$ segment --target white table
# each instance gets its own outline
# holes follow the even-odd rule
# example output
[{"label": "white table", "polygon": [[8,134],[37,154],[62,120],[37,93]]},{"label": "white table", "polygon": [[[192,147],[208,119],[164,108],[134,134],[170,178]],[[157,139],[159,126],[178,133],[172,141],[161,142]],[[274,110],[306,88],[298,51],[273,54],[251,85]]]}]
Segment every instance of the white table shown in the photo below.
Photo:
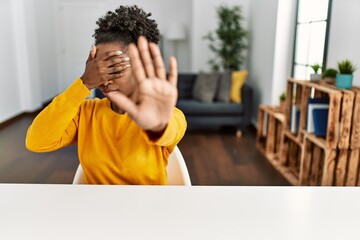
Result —
[{"label": "white table", "polygon": [[47,240],[58,239],[158,239],[220,239],[277,239],[347,239],[360,239],[360,188],[272,187],[181,187],[115,186],[58,185],[8,184],[0,184],[0,240],[25,239]]}]

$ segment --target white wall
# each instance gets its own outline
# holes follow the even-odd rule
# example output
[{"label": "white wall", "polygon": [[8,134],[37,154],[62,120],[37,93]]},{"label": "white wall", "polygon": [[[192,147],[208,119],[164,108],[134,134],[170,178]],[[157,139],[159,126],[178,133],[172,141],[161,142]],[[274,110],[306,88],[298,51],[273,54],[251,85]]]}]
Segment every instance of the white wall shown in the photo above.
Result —
[{"label": "white wall", "polygon": [[272,90],[271,105],[280,105],[279,96],[286,90],[287,80],[291,75],[294,39],[296,8],[296,0],[278,0],[278,5],[276,27],[275,46],[273,71],[272,84]]},{"label": "white wall", "polygon": [[202,38],[209,32],[213,32],[217,27],[217,18],[216,11],[215,7],[225,4],[229,6],[236,5],[241,5],[243,13],[244,18],[244,25],[245,29],[249,29],[248,21],[249,17],[249,2],[253,2],[248,0],[207,0],[205,5],[205,1],[194,0],[192,3],[192,8],[193,14],[192,18],[191,41],[191,50],[192,48],[191,56],[192,62],[191,71],[194,72],[205,71],[209,71],[210,68],[207,62],[212,56],[208,46],[208,42]]},{"label": "white wall", "polygon": [[38,28],[35,21],[36,16],[34,0],[17,0],[13,1],[16,13],[14,14],[17,20],[19,20],[14,28],[18,66],[17,64],[18,72],[18,80],[20,92],[22,99],[22,106],[24,111],[33,111],[41,107],[42,103],[40,72],[40,65],[39,58],[40,48],[38,40],[39,35],[37,33]]},{"label": "white wall", "polygon": [[247,81],[248,84],[252,86],[254,91],[253,118],[252,122],[256,122],[257,111],[260,104],[270,104],[272,100],[272,96],[274,67],[276,28],[277,18],[278,0],[251,0],[250,4],[249,19],[249,27],[250,31],[249,42],[249,75]]},{"label": "white wall", "polygon": [[13,32],[12,7],[11,0],[2,0],[0,3],[0,25],[1,33],[2,37],[0,37],[0,46],[2,46],[0,57],[0,71],[1,75],[0,80],[0,85],[2,90],[0,96],[0,122],[1,122],[16,115],[22,111],[20,93],[18,89],[17,77],[16,56],[14,52],[15,47],[14,40],[15,40]]},{"label": "white wall", "polygon": [[333,67],[337,68],[337,62],[347,58],[358,66],[358,70],[354,74],[353,84],[359,86],[360,86],[360,31],[359,22],[360,24],[360,0],[333,0],[331,19],[330,27],[329,44],[327,62],[327,67]]},{"label": "white wall", "polygon": [[37,36],[35,28],[36,25],[34,21],[35,17],[34,4],[33,0],[15,0],[11,1],[1,1],[1,23],[1,28],[5,33],[1,39],[2,53],[0,58],[1,72],[1,77],[0,82],[3,89],[0,99],[0,123],[16,115],[25,111],[33,111],[40,107],[42,102],[41,87],[39,74],[38,47]]},{"label": "white wall", "polygon": [[46,102],[52,99],[56,95],[58,94],[57,75],[58,74],[56,53],[55,42],[55,36],[54,32],[58,30],[55,28],[54,9],[54,0],[34,0],[35,23],[35,27],[37,41],[39,78],[41,87],[41,102]]}]

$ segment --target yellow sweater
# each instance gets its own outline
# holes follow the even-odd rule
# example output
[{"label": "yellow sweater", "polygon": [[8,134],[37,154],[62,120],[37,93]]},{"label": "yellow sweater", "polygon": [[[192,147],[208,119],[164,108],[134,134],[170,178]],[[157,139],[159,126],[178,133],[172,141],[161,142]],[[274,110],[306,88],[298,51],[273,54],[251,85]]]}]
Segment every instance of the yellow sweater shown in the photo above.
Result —
[{"label": "yellow sweater", "polygon": [[151,140],[146,133],[131,120],[127,114],[117,114],[111,110],[108,98],[85,100],[91,92],[84,86],[81,80],[77,79],[67,90],[53,99],[52,103],[43,110],[35,119],[27,131],[26,146],[29,150],[37,152],[46,152],[55,150],[68,145],[78,143],[78,156],[85,173],[85,182],[91,184],[155,184],[162,185],[167,184],[167,176],[166,169],[168,157],[177,143],[182,139],[186,129],[186,121],[184,115],[179,109],[175,108],[172,117],[160,139]]}]

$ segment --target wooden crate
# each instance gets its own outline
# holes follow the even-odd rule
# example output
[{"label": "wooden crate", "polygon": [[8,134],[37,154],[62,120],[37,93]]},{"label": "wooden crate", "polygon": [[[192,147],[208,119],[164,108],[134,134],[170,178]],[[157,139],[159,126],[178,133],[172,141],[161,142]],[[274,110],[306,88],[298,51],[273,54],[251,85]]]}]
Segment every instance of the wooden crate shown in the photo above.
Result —
[{"label": "wooden crate", "polygon": [[317,138],[314,134],[306,133],[304,136],[303,150],[301,158],[301,162],[299,178],[299,185],[306,186],[314,186],[319,185],[326,186],[330,186],[334,185],[335,181],[335,170],[336,164],[337,150],[335,149],[327,148],[325,139]]},{"label": "wooden crate", "polygon": [[256,141],[256,145],[259,150],[268,158],[274,159],[278,159],[280,152],[281,136],[283,129],[285,119],[283,114],[281,113],[279,108],[270,106],[261,105],[259,108],[258,119],[258,124]]},{"label": "wooden crate", "polygon": [[[338,144],[339,149],[348,149],[346,148],[355,149],[360,149],[360,88],[356,86],[352,86],[354,87],[350,90],[339,90],[343,94],[341,107],[342,106],[340,127],[341,125],[340,133],[339,146]],[[337,89],[334,84],[323,82],[321,84],[334,89]]]},{"label": "wooden crate", "polygon": [[329,108],[327,133],[325,139],[325,144],[326,148],[334,149],[348,149],[350,145],[350,138],[355,92],[350,90],[339,90],[334,87],[308,81],[303,87],[300,110],[300,140],[302,141],[306,132],[307,112],[308,99],[314,96],[329,96]]},{"label": "wooden crate", "polygon": [[360,88],[354,86],[353,88],[348,90],[344,89],[337,89],[334,83],[329,83],[321,81],[319,85],[323,85],[334,90],[340,91],[342,95],[341,100],[341,112],[339,121],[340,127],[338,143],[338,149],[356,149],[360,148],[360,92]]},{"label": "wooden crate", "polygon": [[360,153],[360,149],[331,149],[326,147],[325,139],[320,139],[312,134],[308,133],[304,137],[304,141],[299,178],[299,185],[303,185],[307,186],[311,185],[332,186],[353,186],[360,185],[359,177]]},{"label": "wooden crate", "polygon": [[[284,128],[290,132],[291,120],[291,110],[293,105],[301,105],[301,101],[305,87],[304,88],[305,84],[309,81],[301,80],[297,80],[290,78],[289,78],[287,82],[286,100],[285,106],[286,104],[285,111],[285,124]],[[295,133],[291,133],[296,137],[300,139],[300,137],[299,132]]]},{"label": "wooden crate", "polygon": [[293,185],[299,185],[299,175],[301,163],[302,144],[297,137],[288,130],[283,131],[281,146],[279,164],[280,162],[280,167],[284,177]]}]

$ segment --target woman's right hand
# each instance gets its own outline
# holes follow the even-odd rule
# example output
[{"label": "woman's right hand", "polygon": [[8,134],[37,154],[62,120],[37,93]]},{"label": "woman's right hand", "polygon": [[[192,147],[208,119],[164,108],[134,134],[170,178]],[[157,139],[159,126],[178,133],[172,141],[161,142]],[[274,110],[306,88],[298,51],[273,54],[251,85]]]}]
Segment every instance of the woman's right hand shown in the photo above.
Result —
[{"label": "woman's right hand", "polygon": [[97,56],[96,53],[96,48],[97,47],[93,46],[89,54],[86,64],[85,70],[83,74],[80,78],[83,82],[86,87],[90,90],[104,84],[106,85],[110,83],[115,79],[122,77],[124,75],[123,71],[127,69],[130,65],[129,57],[125,54],[118,50],[114,50],[106,52],[104,54]]}]

